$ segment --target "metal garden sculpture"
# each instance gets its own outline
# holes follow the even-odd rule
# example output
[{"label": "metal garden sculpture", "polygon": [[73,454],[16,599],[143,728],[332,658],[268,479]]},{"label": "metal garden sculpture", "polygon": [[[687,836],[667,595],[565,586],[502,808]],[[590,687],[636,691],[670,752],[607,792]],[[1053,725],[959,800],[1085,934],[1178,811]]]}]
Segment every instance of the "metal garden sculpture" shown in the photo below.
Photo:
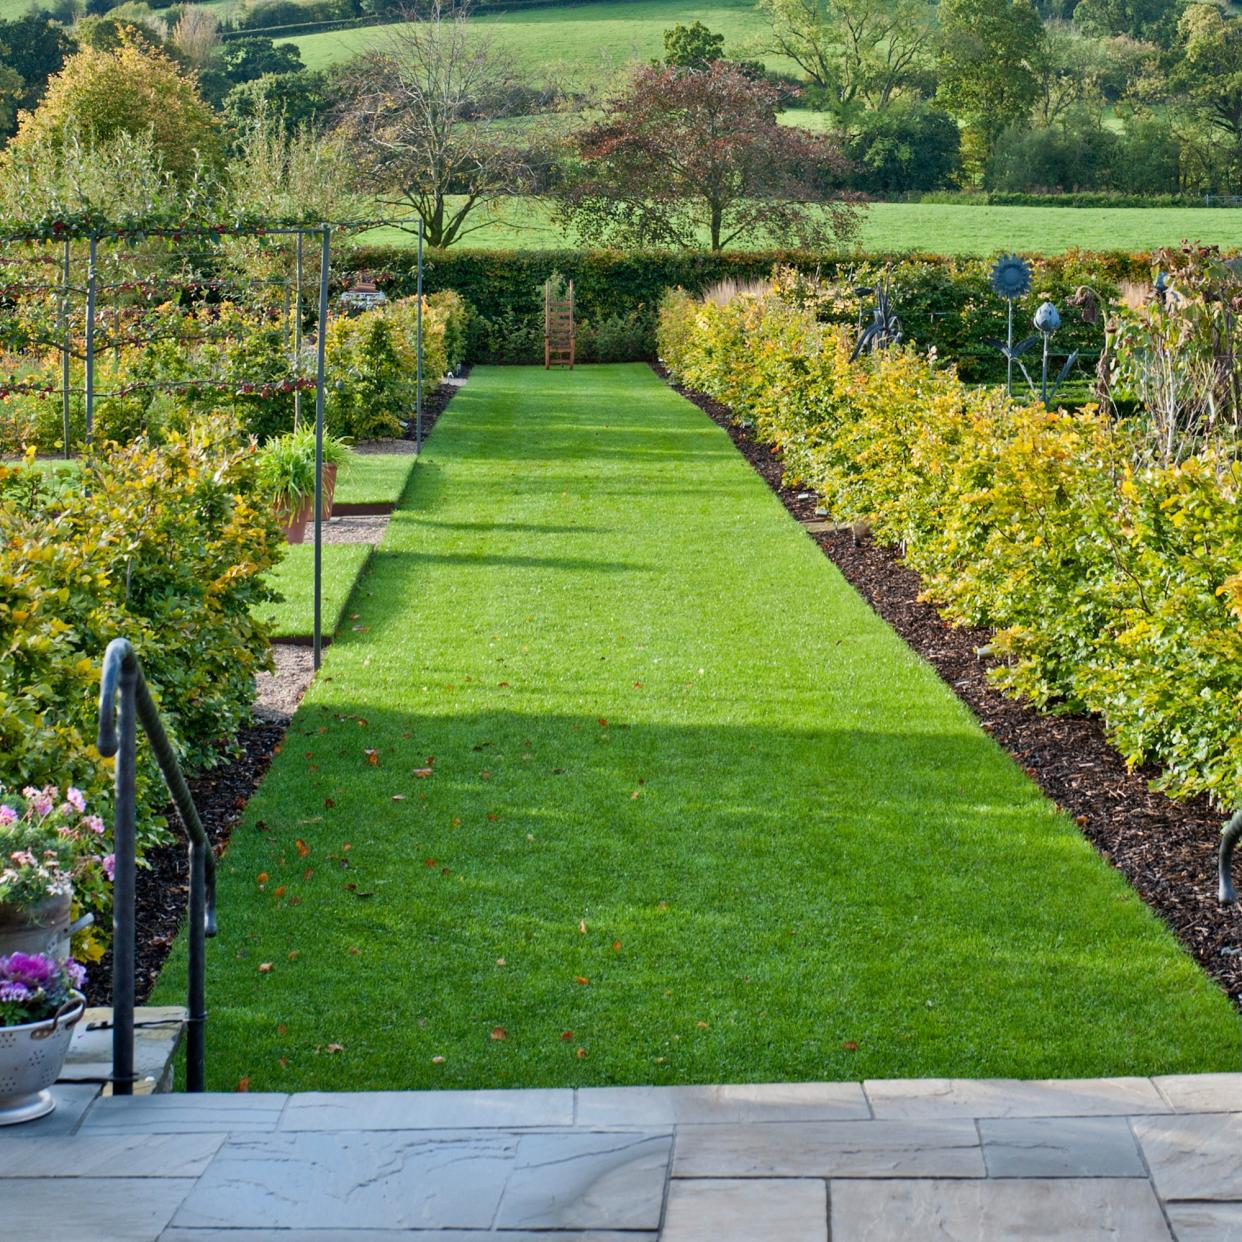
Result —
[{"label": "metal garden sculpture", "polygon": [[853,292],[861,298],[874,296],[875,304],[872,310],[872,321],[864,329],[860,313],[860,334],[851,356],[851,363],[865,353],[871,353],[900,342],[903,335],[903,327],[900,319],[893,310],[887,275],[882,281],[873,286],[855,288]]},{"label": "metal garden sculpture", "polygon": [[993,289],[1008,302],[1008,339],[1004,342],[993,339],[988,342],[1003,354],[1007,363],[1007,393],[1013,395],[1013,366],[1018,365],[1032,392],[1037,388],[1021,358],[1028,350],[1042,340],[1042,359],[1040,391],[1042,403],[1047,407],[1079,358],[1077,349],[1069,355],[1056,378],[1050,385],[1051,339],[1061,325],[1060,313],[1051,301],[1043,302],[1034,315],[1036,333],[1014,344],[1014,303],[1031,289],[1031,269],[1027,262],[1014,254],[1000,257],[994,266],[990,278]]}]

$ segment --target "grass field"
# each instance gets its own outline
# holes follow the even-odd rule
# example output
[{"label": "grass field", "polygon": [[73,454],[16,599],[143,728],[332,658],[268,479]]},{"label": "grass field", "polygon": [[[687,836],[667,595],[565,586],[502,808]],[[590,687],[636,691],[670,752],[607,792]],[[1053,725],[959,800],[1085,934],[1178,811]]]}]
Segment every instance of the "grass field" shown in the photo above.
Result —
[{"label": "grass field", "polygon": [[[1236,1065],[1237,1015],[1156,918],[995,744],[944,684],[860,600],[715,426],[638,364],[548,373],[536,368],[478,368],[442,419],[350,609],[361,615],[335,642],[220,864],[220,937],[209,945],[208,1071],[213,1089],[287,1090],[754,1081],[934,1075],[1064,1076],[1228,1069]],[[179,1002],[185,961],[180,948],[159,982],[157,1003]]]},{"label": "grass field", "polygon": [[[1072,248],[1091,250],[1143,250],[1178,245],[1184,238],[1236,249],[1242,242],[1242,210],[1225,208],[1078,208],[879,203],[868,208],[859,244],[861,251],[916,251],[966,255],[988,255],[1007,250],[1048,255]],[[555,248],[573,246],[575,241],[551,223],[549,208],[537,201],[517,198],[462,244],[474,248]],[[376,230],[366,236],[371,241],[409,246],[410,234],[392,228]]]},{"label": "grass field", "polygon": [[[698,20],[725,36],[727,52],[741,55],[769,29],[753,0],[721,0],[687,5],[674,0],[614,0],[610,3],[554,7],[476,17],[473,21],[497,47],[508,51],[517,67],[541,82],[554,81],[568,88],[600,85],[600,80],[634,59],[650,59],[663,55],[663,32],[680,22],[689,25]],[[347,59],[386,40],[388,27],[378,26],[308,35],[295,39],[309,68],[322,68]],[[773,67],[791,67],[781,58],[763,58]]]},{"label": "grass field", "polygon": [[[284,597],[282,602],[255,605],[252,609],[254,615],[271,625],[271,635],[273,639],[309,638],[313,632],[313,544],[307,543],[289,547],[285,556],[267,575],[267,582]],[[369,544],[325,544],[322,549],[322,584],[321,615],[324,635],[331,637],[339,628],[350,596],[372,552]]]}]

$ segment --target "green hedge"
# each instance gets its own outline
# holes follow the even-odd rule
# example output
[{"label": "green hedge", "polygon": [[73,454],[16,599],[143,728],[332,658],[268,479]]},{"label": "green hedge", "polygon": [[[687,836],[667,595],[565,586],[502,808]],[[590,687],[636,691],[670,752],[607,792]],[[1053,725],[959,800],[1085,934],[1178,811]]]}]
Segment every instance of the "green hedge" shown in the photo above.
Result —
[{"label": "green hedge", "polygon": [[[820,273],[850,286],[871,284],[888,270],[907,338],[957,362],[965,380],[989,383],[1003,376],[1002,360],[987,341],[1006,335],[1005,304],[989,290],[988,275],[993,260],[922,255],[831,255],[789,251],[725,252],[574,250],[532,251],[448,250],[428,253],[425,272],[428,290],[456,290],[473,309],[466,357],[475,362],[534,362],[543,356],[542,286],[554,271],[574,280],[579,327],[579,354],[583,361],[624,361],[655,357],[655,311],[666,290],[679,286],[696,295],[725,280],[744,283],[766,279],[777,264]],[[1150,279],[1149,256],[1122,252],[1092,254],[1072,251],[1033,261],[1035,277],[1031,295],[1019,305],[1020,335],[1045,292],[1062,307],[1076,286],[1087,284],[1108,296],[1120,281]],[[416,259],[412,250],[400,247],[370,247],[356,252],[357,266],[373,271],[390,293],[407,294],[416,284]],[[1099,349],[1100,333],[1068,313],[1056,343],[1059,350],[1081,349],[1089,360]],[[862,302],[854,298],[836,308],[839,322],[855,322]]]}]

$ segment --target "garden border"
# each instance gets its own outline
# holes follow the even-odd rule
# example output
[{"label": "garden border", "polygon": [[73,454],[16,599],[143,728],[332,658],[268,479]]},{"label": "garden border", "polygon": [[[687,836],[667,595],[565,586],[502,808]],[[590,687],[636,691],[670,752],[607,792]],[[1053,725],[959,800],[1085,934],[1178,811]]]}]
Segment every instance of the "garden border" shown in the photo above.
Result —
[{"label": "garden border", "polygon": [[823,521],[816,493],[785,486],[779,453],[752,437],[724,403],[674,382],[666,368],[653,363],[655,373],[720,427],[797,521],[819,527],[806,531],[864,600],[934,670],[980,722],[982,727],[1062,811],[1071,816],[1100,855],[1117,869],[1238,1008],[1242,1010],[1242,906],[1221,906],[1216,894],[1216,861],[1223,816],[1203,797],[1176,801],[1150,787],[1155,770],[1130,768],[1107,740],[1101,720],[1092,716],[1044,713],[1002,694],[986,677],[995,662],[978,655],[991,633],[947,623],[922,596],[919,576],[901,563],[898,552]]}]

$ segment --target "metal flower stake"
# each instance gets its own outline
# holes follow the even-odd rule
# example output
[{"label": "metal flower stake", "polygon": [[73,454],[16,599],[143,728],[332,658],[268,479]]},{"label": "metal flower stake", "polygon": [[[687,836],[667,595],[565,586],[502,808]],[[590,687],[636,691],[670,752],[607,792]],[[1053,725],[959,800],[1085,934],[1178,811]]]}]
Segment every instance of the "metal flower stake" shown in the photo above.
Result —
[{"label": "metal flower stake", "polygon": [[875,296],[875,304],[872,310],[872,322],[863,328],[861,309],[859,325],[860,334],[851,356],[851,363],[863,355],[899,343],[904,335],[901,321],[893,309],[887,275],[874,286],[856,288],[853,293],[861,298]]},{"label": "metal flower stake", "polygon": [[1043,403],[1047,408],[1078,359],[1079,351],[1075,350],[1069,355],[1056,378],[1050,385],[1051,339],[1061,325],[1061,316],[1052,301],[1043,301],[1034,315],[1035,333],[1014,345],[1014,302],[1030,290],[1031,270],[1025,260],[1013,255],[1001,257],[994,266],[990,278],[993,289],[1008,302],[1008,335],[1005,343],[993,339],[989,342],[1003,354],[1007,362],[1007,393],[1013,396],[1013,369],[1016,362],[1033,393],[1035,385],[1021,358],[1027,350],[1042,340],[1042,360],[1040,392]]}]

